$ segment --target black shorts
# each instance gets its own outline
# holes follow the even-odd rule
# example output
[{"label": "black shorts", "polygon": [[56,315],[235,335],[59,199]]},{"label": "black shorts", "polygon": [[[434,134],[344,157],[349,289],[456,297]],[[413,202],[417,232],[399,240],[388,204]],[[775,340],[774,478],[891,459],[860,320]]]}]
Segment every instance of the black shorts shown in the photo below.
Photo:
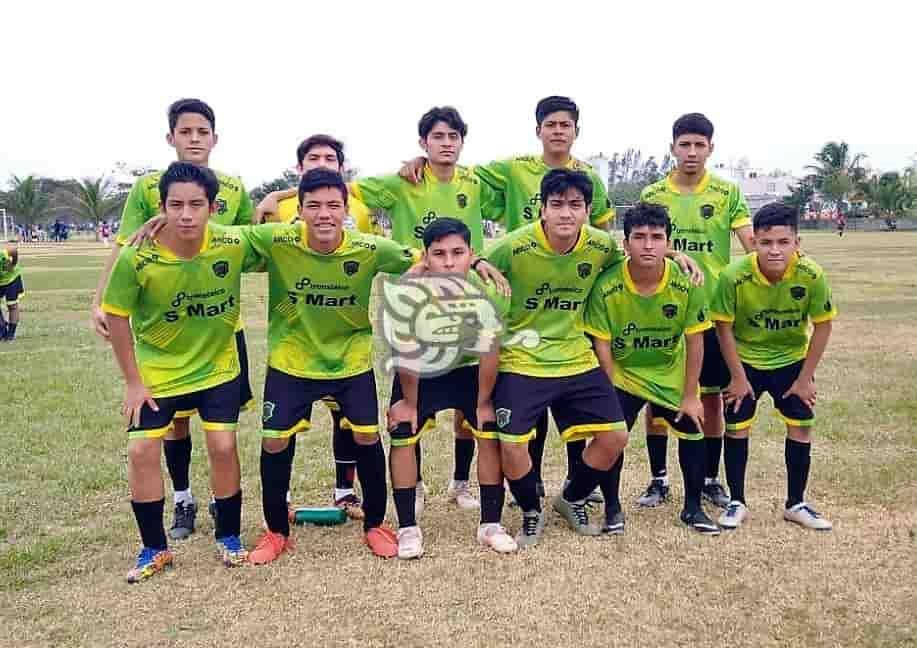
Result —
[{"label": "black shorts", "polygon": [[758,400],[764,392],[769,393],[780,416],[788,425],[799,427],[811,427],[814,422],[814,411],[795,394],[784,400],[783,395],[798,377],[804,361],[798,361],[780,368],[768,370],[757,369],[743,362],[743,367],[754,392],[755,399],[744,398],[738,412],[734,412],[732,405],[725,406],[726,429],[732,431],[742,430],[751,427],[756,416]]},{"label": "black shorts", "polygon": [[378,433],[378,404],[374,374],[372,369],[354,376],[338,379],[312,379],[293,376],[269,366],[266,376],[262,414],[262,436],[269,438],[287,438],[309,428],[313,403],[330,398],[341,407],[341,429],[349,429],[358,434],[372,435]]},{"label": "black shorts", "polygon": [[177,396],[154,398],[159,410],[155,411],[145,404],[140,412],[140,425],[128,428],[128,439],[147,438],[163,438],[171,426],[174,419],[180,411],[198,411],[202,422],[202,429],[206,432],[215,431],[234,430],[237,426],[240,408],[239,393],[239,377],[230,381],[207,389]]},{"label": "black shorts", "polygon": [[[454,409],[462,413],[465,420],[463,425],[477,436],[487,438],[497,438],[494,431],[484,432],[477,430],[476,416],[478,388],[478,364],[457,368],[443,375],[419,380],[417,409],[418,419],[418,429],[416,434],[412,434],[408,424],[402,424],[390,431],[391,442],[392,446],[404,446],[416,444],[424,434],[435,428],[435,418],[438,411]],[[395,403],[403,398],[399,375],[395,373],[390,404]]]},{"label": "black shorts", "polygon": [[675,420],[677,412],[656,403],[651,403],[646,399],[632,394],[616,387],[617,393],[628,430],[632,429],[638,417],[640,410],[648,403],[651,418],[656,425],[665,424],[673,430],[677,437],[689,440],[699,440],[703,438],[703,431],[698,430],[691,417],[683,416],[679,421]]},{"label": "black shorts", "polygon": [[533,377],[514,373],[500,373],[497,378],[493,399],[497,421],[499,441],[523,444],[534,437],[536,423],[550,407],[562,439],[567,442],[589,438],[598,433],[627,429],[615,389],[602,369],[596,368],[577,375],[554,378]]},{"label": "black shorts", "polygon": [[715,327],[704,331],[704,350],[703,361],[699,381],[702,395],[719,394],[728,384],[730,380],[730,373],[721,352]]},{"label": "black shorts", "polygon": [[8,306],[16,305],[20,296],[24,293],[24,288],[21,276],[19,276],[9,283],[4,285],[0,285],[0,301],[5,299]]},{"label": "black shorts", "polygon": [[[250,384],[246,342],[243,329],[235,333],[237,351],[239,359],[240,371],[238,378],[238,383],[240,390],[240,395],[239,399],[241,411],[248,411],[254,407],[254,402],[253,395]],[[197,413],[197,409],[178,410],[175,414],[175,418],[188,418]]]}]

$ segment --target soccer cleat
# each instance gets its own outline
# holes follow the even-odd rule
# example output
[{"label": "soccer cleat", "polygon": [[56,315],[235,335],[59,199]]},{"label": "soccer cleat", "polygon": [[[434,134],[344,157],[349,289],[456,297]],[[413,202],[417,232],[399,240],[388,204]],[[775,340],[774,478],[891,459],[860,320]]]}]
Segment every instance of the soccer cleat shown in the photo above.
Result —
[{"label": "soccer cleat", "polygon": [[[587,504],[604,504],[604,497],[597,486],[586,498]],[[565,479],[562,485],[561,492],[562,493],[570,483],[570,479]],[[542,486],[541,496],[544,497],[544,491]]]},{"label": "soccer cleat", "polygon": [[419,519],[424,509],[425,499],[427,491],[425,484],[422,481],[418,481],[415,490],[415,518]]},{"label": "soccer cleat", "polygon": [[830,531],[832,528],[832,523],[819,515],[811,506],[804,502],[802,502],[784,510],[784,520],[790,521],[810,529],[822,531]]},{"label": "soccer cleat", "polygon": [[656,507],[668,501],[670,489],[668,485],[661,479],[652,479],[647,488],[637,501],[638,505],[644,507]]},{"label": "soccer cleat", "polygon": [[748,510],[745,504],[741,502],[733,500],[729,504],[724,512],[719,516],[718,521],[719,526],[728,530],[733,530],[742,525],[748,514]]},{"label": "soccer cleat", "polygon": [[228,567],[235,567],[240,566],[246,562],[248,554],[238,535],[230,535],[216,540],[219,554],[224,565]]},{"label": "soccer cleat", "polygon": [[127,575],[127,583],[136,583],[146,579],[162,571],[173,564],[173,554],[167,549],[156,549],[144,547],[139,551],[135,567],[130,570]]},{"label": "soccer cleat", "polygon": [[385,526],[379,526],[368,530],[365,534],[364,539],[365,544],[367,544],[374,555],[384,558],[392,558],[399,555],[399,544],[398,539],[393,531]]},{"label": "soccer cleat", "polygon": [[170,538],[176,540],[184,539],[191,535],[195,530],[195,524],[197,509],[197,502],[193,500],[189,503],[179,502],[175,504],[173,523],[168,533]]},{"label": "soccer cleat", "polygon": [[613,535],[623,535],[625,528],[625,518],[623,512],[620,510],[610,514],[606,514],[606,518],[604,526],[600,529],[602,534]]},{"label": "soccer cleat", "polygon": [[256,565],[261,565],[270,563],[277,559],[283,552],[293,550],[295,546],[292,536],[285,536],[279,533],[267,531],[261,537],[255,547],[248,555],[249,562]]},{"label": "soccer cleat", "polygon": [[352,492],[335,500],[334,505],[338,508],[342,509],[349,518],[355,520],[362,520],[365,516],[360,498]]},{"label": "soccer cleat", "polygon": [[724,509],[729,506],[731,501],[722,485],[715,477],[708,482],[706,480],[702,490],[702,498],[712,504],[720,508]]},{"label": "soccer cleat", "polygon": [[397,535],[397,555],[399,559],[414,559],[419,558],[424,554],[422,533],[419,527],[415,525],[398,530]]},{"label": "soccer cleat", "polygon": [[498,523],[488,523],[479,525],[477,533],[477,542],[483,546],[488,547],[499,553],[512,553],[518,550],[518,546],[515,540],[508,534],[503,526]]},{"label": "soccer cleat", "polygon": [[539,479],[536,483],[536,493],[539,498],[543,500],[546,496],[545,486],[543,481]]},{"label": "soccer cleat", "polygon": [[699,509],[694,511],[683,510],[680,516],[681,521],[686,525],[698,532],[707,535],[720,535],[720,528],[705,514],[703,510]]},{"label": "soccer cleat", "polygon": [[572,502],[567,501],[561,494],[554,498],[553,505],[554,510],[560,514],[577,534],[585,536],[596,536],[601,534],[601,530],[589,523],[586,501]]},{"label": "soccer cleat", "polygon": [[472,494],[470,490],[468,481],[462,481],[452,480],[447,491],[447,495],[451,501],[454,501],[460,509],[468,510],[480,508],[480,503]]},{"label": "soccer cleat", "polygon": [[543,533],[545,518],[544,511],[531,511],[529,512],[524,512],[522,518],[522,525],[515,539],[517,546],[522,549],[537,545]]}]

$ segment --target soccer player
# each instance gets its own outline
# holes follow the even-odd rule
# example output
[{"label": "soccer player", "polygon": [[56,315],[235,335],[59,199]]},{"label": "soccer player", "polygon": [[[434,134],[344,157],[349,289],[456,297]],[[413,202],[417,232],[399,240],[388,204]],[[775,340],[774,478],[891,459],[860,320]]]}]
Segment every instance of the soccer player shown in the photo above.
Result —
[{"label": "soccer player", "polygon": [[[599,363],[615,386],[628,429],[632,428],[645,403],[652,404],[655,416],[663,418],[679,437],[679,458],[685,484],[684,507],[680,517],[683,523],[702,533],[719,534],[719,528],[701,509],[701,495],[703,480],[703,408],[699,394],[699,378],[703,355],[703,332],[713,327],[707,316],[703,289],[692,285],[688,276],[672,261],[666,258],[672,227],[664,206],[639,202],[625,214],[623,223],[627,260],[602,272],[588,298],[585,326],[591,336]],[[613,534],[623,533],[625,522],[618,491],[623,460],[623,451],[612,469],[613,477],[606,485],[605,498],[606,521],[602,531]]]},{"label": "soccer player", "polygon": [[236,445],[236,429],[241,402],[239,350],[234,335],[239,316],[241,272],[259,260],[239,230],[207,221],[218,208],[219,181],[212,171],[192,163],[176,162],[160,175],[158,193],[163,199],[166,224],[152,246],[121,248],[105,292],[102,307],[107,316],[111,344],[126,383],[122,412],[128,417],[128,473],[133,509],[143,544],[135,566],[126,577],[132,583],[152,576],[172,563],[163,524],[164,492],[160,466],[161,441],[178,411],[197,410],[201,417],[211,464],[211,486],[215,500],[215,539],[224,564],[231,567],[243,563],[247,555],[240,539],[241,504],[240,469]]},{"label": "soccer player", "polygon": [[[814,530],[830,530],[833,526],[805,501],[805,490],[808,478],[816,396],[815,372],[826,348],[837,312],[824,271],[814,260],[799,253],[798,216],[794,207],[778,202],[764,206],[754,217],[754,252],[733,262],[722,272],[711,310],[721,348],[731,376],[724,393],[726,409],[725,467],[731,502],[718,521],[723,528],[736,529],[742,524],[748,513],[744,491],[748,449],[748,436],[756,414],[757,401],[765,391],[771,395],[776,409],[786,424],[785,459],[787,471],[787,498],[785,504],[784,519]],[[814,327],[809,337],[810,321]]]},{"label": "soccer player", "polygon": [[[195,531],[197,505],[190,488],[190,469],[192,444],[189,432],[189,418],[194,411],[178,411],[163,444],[166,461],[174,492],[174,519],[168,534],[174,539],[183,539]],[[167,142],[175,149],[178,160],[208,168],[212,150],[217,143],[214,112],[208,104],[198,99],[180,99],[169,106],[168,113],[168,127]],[[109,335],[106,320],[99,303],[113,265],[121,249],[143,225],[161,213],[161,197],[158,189],[162,172],[154,172],[139,178],[133,186],[123,209],[121,223],[116,242],[102,272],[92,305],[92,319],[96,333],[108,341]],[[216,206],[210,217],[213,222],[223,225],[242,225],[251,224],[254,211],[251,201],[239,178],[215,172],[219,182]],[[239,381],[243,410],[254,405],[248,377],[248,367],[244,333],[241,318],[237,325],[237,339],[242,374]]]},{"label": "soccer player", "polygon": [[[394,381],[388,418],[391,441],[390,457],[394,500],[399,521],[398,542],[398,558],[419,558],[423,553],[423,537],[416,520],[415,501],[417,469],[413,448],[424,432],[434,426],[437,411],[452,409],[461,414],[464,426],[477,437],[479,446],[478,471],[481,499],[481,521],[477,534],[478,542],[501,553],[516,551],[516,543],[500,524],[504,493],[499,444],[495,429],[479,430],[477,424],[478,356],[468,355],[459,359],[446,373],[430,376],[400,367]],[[486,307],[495,307],[495,318],[487,321],[487,310],[476,307],[484,298],[474,300],[471,294],[466,295],[468,302],[472,302],[475,316],[481,316],[475,346],[486,357],[481,360],[495,364],[499,357],[494,344],[501,331],[501,319],[506,313],[510,302],[492,286],[483,282],[470,272],[472,260],[472,233],[467,225],[458,219],[443,217],[435,220],[423,229],[423,270],[439,275],[425,279],[433,285],[438,280],[461,292],[463,284],[454,283],[458,277],[486,297]],[[425,280],[424,275],[417,275],[419,283]],[[449,311],[460,318],[463,312]]]},{"label": "soccer player", "polygon": [[24,288],[21,276],[21,270],[18,260],[18,248],[11,242],[7,247],[0,249],[0,302],[6,300],[8,321],[3,318],[2,309],[0,309],[0,341],[14,341],[20,317],[20,310],[17,302],[24,292]]},{"label": "soccer player", "polygon": [[295,448],[294,435],[310,427],[312,403],[329,396],[341,406],[341,427],[352,432],[356,443],[356,471],[362,485],[365,541],[376,556],[394,557],[398,550],[395,534],[383,524],[387,499],[385,455],[378,434],[378,407],[372,363],[373,336],[369,313],[369,301],[373,279],[379,272],[402,273],[415,261],[411,250],[383,238],[343,229],[348,199],[348,188],[339,174],[321,168],[304,173],[299,186],[300,221],[289,224],[270,224],[251,229],[248,235],[255,248],[265,257],[269,276],[268,369],[264,391],[261,467],[263,513],[268,528],[249,557],[253,564],[270,563],[292,546],[286,500]]},{"label": "soccer player", "polygon": [[[665,178],[645,188],[640,200],[665,206],[672,223],[674,249],[685,253],[695,260],[705,273],[704,292],[707,305],[711,302],[720,274],[730,261],[730,232],[734,233],[746,252],[752,250],[752,231],[748,208],[738,186],[719,178],[705,169],[706,162],[713,151],[713,123],[699,112],[680,116],[673,125],[671,152],[676,160],[676,168]],[[730,378],[720,351],[715,332],[711,329],[704,333],[704,360],[700,375],[701,399],[704,405],[705,467],[703,498],[721,508],[726,508],[729,500],[718,478],[723,441],[723,403],[720,393]],[[652,507],[661,504],[668,499],[669,487],[666,464],[667,443],[666,428],[661,419],[652,421],[650,406],[647,417],[647,445],[652,481],[638,500],[638,505]]]}]

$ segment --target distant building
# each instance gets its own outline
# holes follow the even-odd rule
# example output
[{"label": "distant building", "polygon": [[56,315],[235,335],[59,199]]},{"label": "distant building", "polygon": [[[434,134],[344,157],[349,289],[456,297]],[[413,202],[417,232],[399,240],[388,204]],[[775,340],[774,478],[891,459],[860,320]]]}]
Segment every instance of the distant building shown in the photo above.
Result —
[{"label": "distant building", "polygon": [[736,163],[730,162],[729,164],[721,163],[714,165],[713,172],[724,179],[736,183],[742,191],[752,214],[765,205],[791,195],[791,187],[799,182],[798,178],[786,174],[772,175],[759,168],[751,167],[747,158],[742,158]]},{"label": "distant building", "polygon": [[598,155],[589,157],[585,160],[596,172],[602,180],[604,185],[608,190],[610,171],[610,159],[600,152]]}]

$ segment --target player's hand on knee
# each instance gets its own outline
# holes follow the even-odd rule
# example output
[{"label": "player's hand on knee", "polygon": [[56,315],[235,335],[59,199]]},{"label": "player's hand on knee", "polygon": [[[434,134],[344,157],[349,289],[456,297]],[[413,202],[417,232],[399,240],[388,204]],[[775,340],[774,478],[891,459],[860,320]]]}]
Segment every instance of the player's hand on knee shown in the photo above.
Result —
[{"label": "player's hand on knee", "polygon": [[158,411],[159,408],[148,389],[141,382],[136,383],[130,383],[126,386],[124,401],[122,407],[122,414],[128,418],[128,424],[133,427],[139,426],[141,413],[143,406],[147,405],[154,411]]},{"label": "player's hand on knee", "polygon": [[388,412],[388,427],[390,430],[395,429],[398,425],[407,423],[411,425],[411,430],[412,434],[417,434],[417,411],[416,406],[409,403],[403,398],[392,405]]},{"label": "player's hand on knee", "polygon": [[796,396],[809,407],[814,407],[817,396],[817,392],[814,380],[801,380],[797,378],[783,395],[783,399],[789,398],[792,394]]},{"label": "player's hand on knee", "polygon": [[755,399],[754,392],[752,387],[746,376],[743,375],[739,377],[733,377],[723,394],[725,405],[733,405],[733,412],[738,412],[745,398]]},{"label": "player's hand on knee", "polygon": [[692,394],[685,394],[682,400],[678,411],[675,417],[675,421],[679,422],[682,418],[686,416],[692,420],[695,426],[697,431],[702,431],[704,423],[704,407],[700,398]]}]

